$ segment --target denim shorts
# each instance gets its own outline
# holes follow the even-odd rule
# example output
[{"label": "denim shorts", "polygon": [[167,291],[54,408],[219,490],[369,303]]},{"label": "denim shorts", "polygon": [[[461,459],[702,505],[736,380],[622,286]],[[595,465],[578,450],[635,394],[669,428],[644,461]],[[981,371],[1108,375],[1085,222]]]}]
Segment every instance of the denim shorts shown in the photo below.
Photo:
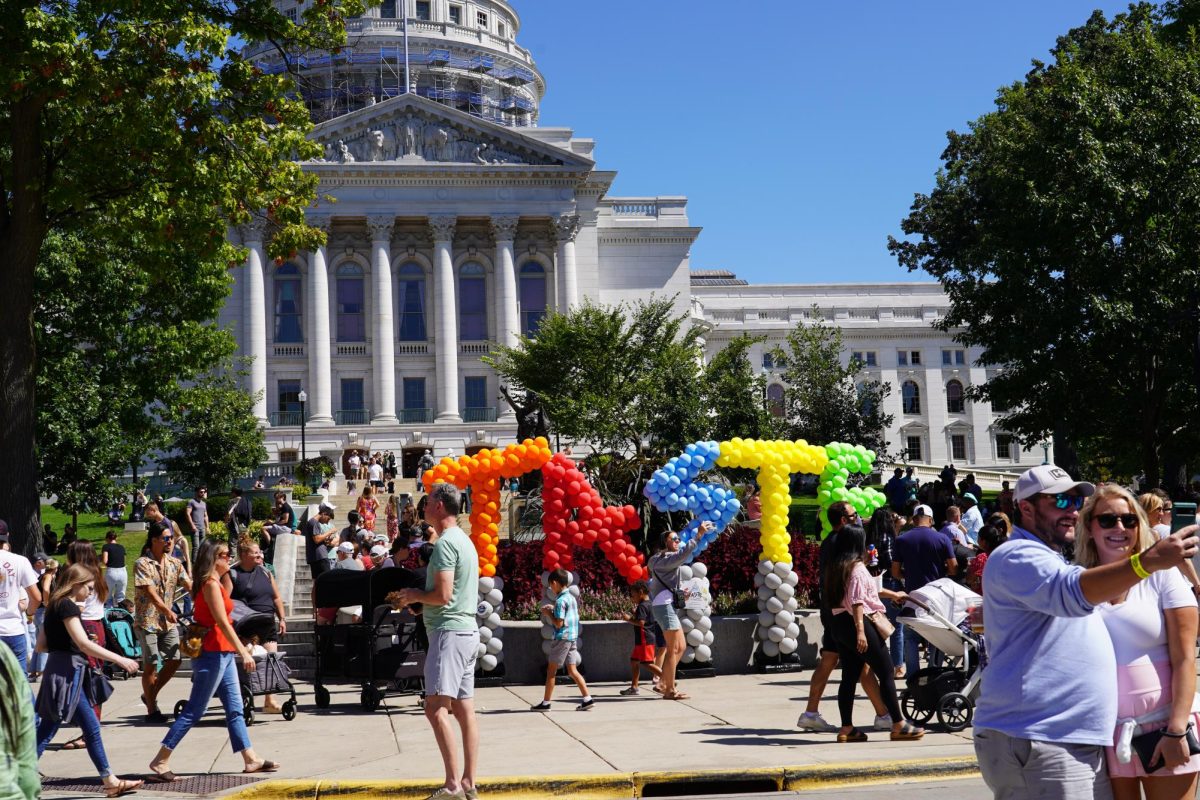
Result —
[{"label": "denim shorts", "polygon": [[682,628],[679,618],[674,607],[669,604],[652,606],[652,614],[660,629],[664,631],[673,630],[681,630]]}]

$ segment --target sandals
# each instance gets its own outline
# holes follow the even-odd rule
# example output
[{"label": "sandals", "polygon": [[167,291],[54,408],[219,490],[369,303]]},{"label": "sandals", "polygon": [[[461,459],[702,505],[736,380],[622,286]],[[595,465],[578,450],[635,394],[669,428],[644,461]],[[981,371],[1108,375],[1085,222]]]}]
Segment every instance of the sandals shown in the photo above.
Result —
[{"label": "sandals", "polygon": [[247,768],[243,770],[243,774],[253,774],[261,772],[277,772],[280,768],[280,764],[269,760],[265,760],[258,767],[253,769]]},{"label": "sandals", "polygon": [[144,785],[142,780],[120,780],[115,786],[105,787],[105,796],[109,798],[119,797],[135,791]]},{"label": "sandals", "polygon": [[868,735],[857,728],[852,728],[850,732],[846,733],[839,733],[837,736],[837,743],[859,743],[868,741]]},{"label": "sandals", "polygon": [[148,778],[149,782],[157,784],[173,783],[182,780],[182,778],[169,770],[161,772],[153,771]]},{"label": "sandals", "polygon": [[75,750],[86,749],[86,743],[83,737],[78,737],[63,744],[60,748],[60,750]]},{"label": "sandals", "polygon": [[690,695],[683,692],[675,691],[664,692],[662,696],[664,699],[680,701],[691,699]]},{"label": "sandals", "polygon": [[921,739],[925,734],[924,729],[914,726],[905,721],[900,731],[893,731],[890,735],[891,741],[913,741]]}]

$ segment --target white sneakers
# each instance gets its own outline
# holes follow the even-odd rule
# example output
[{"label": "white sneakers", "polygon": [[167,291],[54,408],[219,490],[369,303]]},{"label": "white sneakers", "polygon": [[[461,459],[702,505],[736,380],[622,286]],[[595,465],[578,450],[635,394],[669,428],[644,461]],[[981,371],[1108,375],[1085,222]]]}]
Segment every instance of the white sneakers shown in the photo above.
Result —
[{"label": "white sneakers", "polygon": [[804,712],[799,718],[797,722],[797,727],[804,730],[822,733],[828,733],[835,732],[840,729],[836,726],[831,724],[822,717],[819,712]]},{"label": "white sneakers", "polygon": [[874,730],[881,731],[891,731],[893,722],[889,714],[883,714],[882,715],[876,716],[874,720]]}]

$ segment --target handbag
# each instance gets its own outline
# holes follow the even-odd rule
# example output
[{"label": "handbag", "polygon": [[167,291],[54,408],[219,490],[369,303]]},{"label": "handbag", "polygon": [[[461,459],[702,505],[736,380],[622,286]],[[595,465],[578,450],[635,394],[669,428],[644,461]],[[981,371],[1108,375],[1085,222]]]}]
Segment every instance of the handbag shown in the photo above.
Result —
[{"label": "handbag", "polygon": [[192,622],[187,625],[181,637],[179,646],[182,654],[190,659],[198,658],[202,651],[202,642],[211,629],[198,623]]},{"label": "handbag", "polygon": [[[671,605],[674,609],[679,610],[685,609],[686,605],[687,594],[682,590],[678,588],[672,591],[672,600]],[[667,585],[657,570],[651,570],[656,577],[664,587]]]},{"label": "handbag", "polygon": [[877,611],[867,615],[867,619],[875,626],[882,640],[887,640],[895,631],[895,627],[892,622],[888,619],[885,613]]},{"label": "handbag", "polygon": [[[1142,764],[1144,771],[1148,774],[1163,768],[1164,764],[1151,761],[1159,742],[1164,736],[1165,728],[1148,732],[1132,737],[1131,743]],[[1189,722],[1185,737],[1190,755],[1200,755],[1200,742],[1197,738],[1193,725]]]},{"label": "handbag", "polygon": [[103,705],[112,695],[114,690],[110,680],[101,669],[90,668],[88,677],[90,681],[92,696],[96,705]]}]

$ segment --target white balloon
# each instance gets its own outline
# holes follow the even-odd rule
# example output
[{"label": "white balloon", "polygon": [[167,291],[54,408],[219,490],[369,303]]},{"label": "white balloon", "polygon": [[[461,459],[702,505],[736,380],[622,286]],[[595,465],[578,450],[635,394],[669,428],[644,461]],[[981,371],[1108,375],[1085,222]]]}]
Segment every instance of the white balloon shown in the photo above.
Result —
[{"label": "white balloon", "polygon": [[705,578],[707,574],[707,569],[706,564],[700,562],[696,562],[691,565],[692,572],[695,577]]},{"label": "white balloon", "polygon": [[682,663],[692,663],[695,659],[695,650],[691,647],[687,647],[684,652],[681,659]]},{"label": "white balloon", "polygon": [[479,580],[479,590],[480,594],[486,594],[493,590],[495,585],[494,582],[495,578],[483,576]]},{"label": "white balloon", "polygon": [[764,583],[764,576],[760,573],[756,572],[753,579],[753,585],[755,589],[760,588]]},{"label": "white balloon", "polygon": [[710,630],[712,626],[712,622],[710,616],[703,616],[696,621],[696,627],[702,630],[706,631]]},{"label": "white balloon", "polygon": [[704,611],[697,609],[687,609],[687,616],[693,621],[697,622],[705,616]]},{"label": "white balloon", "polygon": [[477,649],[476,656],[478,658],[483,656],[486,652],[486,646],[482,644],[477,645]]},{"label": "white balloon", "polygon": [[696,661],[706,663],[712,661],[712,655],[711,648],[706,644],[696,646],[695,651],[695,657]]},{"label": "white balloon", "polygon": [[776,625],[770,627],[768,630],[768,637],[772,642],[779,643],[784,637],[784,629]]},{"label": "white balloon", "polygon": [[782,578],[791,572],[792,572],[792,567],[791,563],[783,561],[773,564],[773,571],[778,577]]},{"label": "white balloon", "polygon": [[794,622],[795,617],[791,612],[785,610],[778,612],[775,616],[775,624],[781,628],[785,629]]},{"label": "white balloon", "polygon": [[479,603],[477,609],[477,616],[483,618],[487,618],[493,613],[494,609],[491,603],[485,600]]},{"label": "white balloon", "polygon": [[494,638],[488,641],[485,646],[487,652],[491,654],[499,654],[503,649],[503,640]]},{"label": "white balloon", "polygon": [[767,657],[774,657],[778,655],[780,651],[779,644],[770,640],[762,642],[761,650]]},{"label": "white balloon", "polygon": [[493,671],[498,665],[498,660],[496,656],[491,654],[484,654],[480,660],[481,665],[484,671]]},{"label": "white balloon", "polygon": [[695,625],[693,621],[689,618],[685,616],[680,620],[681,628],[685,633],[694,629]]},{"label": "white balloon", "polygon": [[772,572],[775,563],[767,559],[759,562],[758,567],[758,572],[764,576]]},{"label": "white balloon", "polygon": [[504,586],[504,582],[502,578],[498,575],[493,578],[494,584],[493,588],[497,589],[502,591]]},{"label": "white balloon", "polygon": [[568,591],[574,598],[578,599],[580,596],[580,588],[576,585],[572,585],[568,587]]},{"label": "white balloon", "polygon": [[786,600],[784,607],[788,610],[794,612],[798,610],[799,604],[795,597],[791,597]]},{"label": "white balloon", "polygon": [[789,654],[796,651],[798,644],[795,638],[785,637],[779,644],[780,651],[784,654]]},{"label": "white balloon", "polygon": [[792,622],[785,628],[786,638],[798,639],[800,627],[796,622]]},{"label": "white balloon", "polygon": [[501,619],[498,613],[492,612],[487,618],[485,622],[489,627],[494,629],[500,627],[501,623]]},{"label": "white balloon", "polygon": [[710,646],[712,645],[715,640],[715,635],[712,630],[708,630],[703,632],[704,644]]},{"label": "white balloon", "polygon": [[795,587],[798,583],[798,575],[794,571],[790,571],[784,578],[784,582],[789,585]]},{"label": "white balloon", "polygon": [[761,626],[756,628],[756,633],[757,637],[761,640],[767,640],[769,637],[770,626]]},{"label": "white balloon", "polygon": [[777,595],[785,599],[793,597],[795,594],[795,587],[794,587],[783,582],[776,590]]},{"label": "white balloon", "polygon": [[549,656],[552,646],[552,641],[542,641],[542,651],[544,655]]},{"label": "white balloon", "polygon": [[774,596],[774,592],[771,588],[764,585],[758,589],[757,593],[760,601],[765,601]]},{"label": "white balloon", "polygon": [[777,596],[772,596],[766,600],[765,610],[773,614],[776,614],[784,609],[784,603]]},{"label": "white balloon", "polygon": [[500,590],[493,588],[486,593],[486,599],[494,606],[499,606],[503,601],[503,594]]},{"label": "white balloon", "polygon": [[767,611],[762,611],[758,617],[758,623],[761,628],[769,627],[774,624],[774,614]]},{"label": "white balloon", "polygon": [[485,626],[481,626],[479,630],[480,640],[481,642],[486,644],[492,637],[492,631]]},{"label": "white balloon", "polygon": [[505,629],[502,625],[494,628],[490,628],[493,637],[502,639]]},{"label": "white balloon", "polygon": [[685,581],[690,580],[693,576],[693,569],[688,565],[683,565],[679,567],[679,576],[681,581]]},{"label": "white balloon", "polygon": [[702,631],[694,629],[687,633],[686,640],[689,645],[695,646],[703,643],[704,639],[704,635]]},{"label": "white balloon", "polygon": [[777,590],[781,586],[782,580],[779,576],[771,572],[770,574],[766,575],[764,581],[765,586],[773,590]]},{"label": "white balloon", "polygon": [[543,625],[541,629],[541,635],[542,639],[548,641],[553,639],[554,631],[552,627],[547,625]]}]

